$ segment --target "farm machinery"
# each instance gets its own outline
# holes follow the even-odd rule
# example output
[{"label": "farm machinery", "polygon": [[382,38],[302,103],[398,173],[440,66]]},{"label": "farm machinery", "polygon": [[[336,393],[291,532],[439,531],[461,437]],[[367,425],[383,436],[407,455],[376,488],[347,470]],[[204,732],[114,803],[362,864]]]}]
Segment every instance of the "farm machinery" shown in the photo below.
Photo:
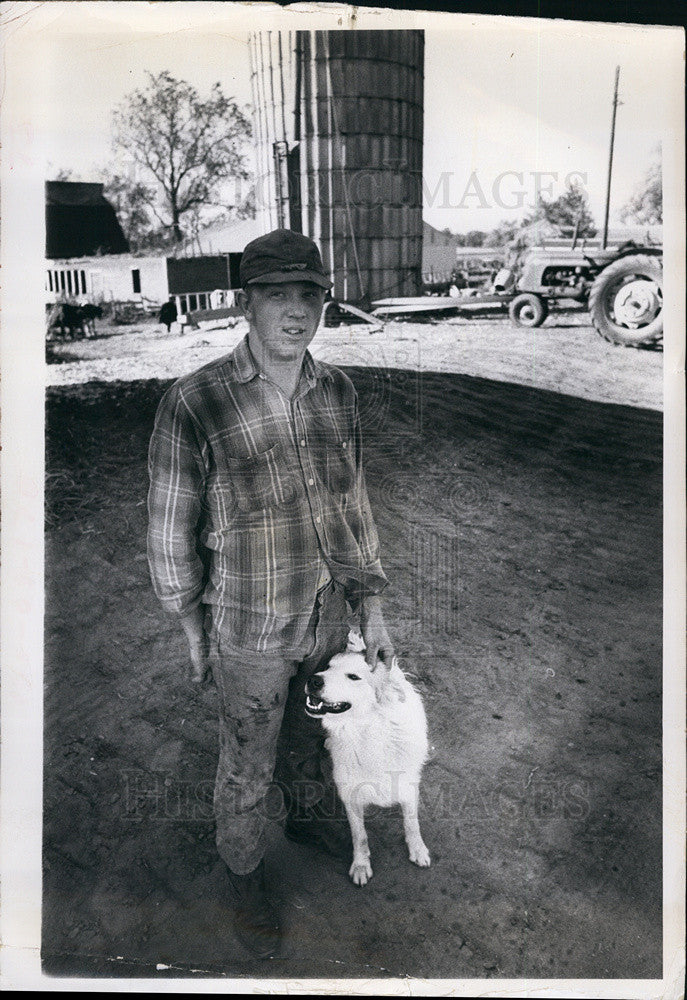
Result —
[{"label": "farm machinery", "polygon": [[510,317],[518,325],[532,327],[540,326],[548,314],[551,304],[564,299],[586,303],[594,326],[600,335],[612,342],[629,346],[636,346],[661,340],[663,331],[662,302],[663,271],[662,266],[662,248],[658,246],[642,246],[629,242],[617,248],[558,248],[536,247],[525,251],[510,268],[503,268],[495,278],[490,300],[501,294],[507,301]]},{"label": "farm machinery", "polygon": [[427,296],[423,299],[388,299],[373,303],[373,313],[379,315],[399,315],[422,312],[428,314],[453,312],[470,314],[481,308],[507,307],[512,321],[523,327],[538,327],[544,322],[552,305],[567,300],[575,300],[587,306],[592,324],[601,336],[614,343],[629,346],[651,344],[661,340],[663,335],[663,248],[658,245],[636,243],[630,240],[617,247],[608,247],[608,230],[615,131],[620,69],[618,65],[615,72],[603,232],[599,245],[577,243],[579,215],[570,246],[535,246],[517,251],[513,248],[507,251],[506,263],[498,272],[488,287],[481,291],[456,284],[449,296]]},{"label": "farm machinery", "polygon": [[577,246],[574,238],[570,247],[533,247],[518,252],[510,251],[511,260],[498,271],[490,285],[483,290],[471,289],[455,290],[455,295],[381,300],[372,303],[372,315],[386,317],[425,314],[429,317],[454,313],[470,316],[483,309],[507,308],[512,321],[523,327],[538,327],[543,323],[553,306],[572,299],[587,306],[592,323],[600,335],[611,342],[627,346],[638,346],[661,341],[663,333],[663,288],[662,247],[627,242],[618,247]]}]

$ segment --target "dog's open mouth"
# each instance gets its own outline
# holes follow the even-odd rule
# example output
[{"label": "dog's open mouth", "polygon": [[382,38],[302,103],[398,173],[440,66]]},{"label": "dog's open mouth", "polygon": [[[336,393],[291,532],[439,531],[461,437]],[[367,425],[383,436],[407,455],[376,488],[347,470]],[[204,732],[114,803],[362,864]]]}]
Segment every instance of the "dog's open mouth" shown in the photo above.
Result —
[{"label": "dog's open mouth", "polygon": [[352,705],[348,702],[327,702],[307,693],[305,709],[308,715],[316,717],[329,713],[338,714],[349,710]]}]

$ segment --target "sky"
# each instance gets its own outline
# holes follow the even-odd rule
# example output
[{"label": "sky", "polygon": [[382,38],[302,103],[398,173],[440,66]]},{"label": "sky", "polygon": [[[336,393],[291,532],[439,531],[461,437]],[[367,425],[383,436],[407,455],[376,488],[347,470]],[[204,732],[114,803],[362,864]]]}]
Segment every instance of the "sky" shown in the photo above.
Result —
[{"label": "sky", "polygon": [[[519,218],[536,200],[537,190],[552,198],[564,191],[566,177],[573,176],[586,188],[598,226],[603,218],[614,71],[620,65],[620,105],[618,110],[611,213],[612,223],[648,167],[655,150],[678,113],[673,61],[661,57],[668,29],[444,14],[425,21],[424,216],[434,226],[459,232],[491,228],[504,219]],[[111,114],[127,93],[146,84],[146,73],[165,69],[193,84],[203,95],[216,80],[243,105],[251,100],[246,28],[274,27],[277,21],[254,17],[251,25],[232,17],[227,5],[170,3],[164,5],[106,2],[35,5],[42,30],[30,32],[31,45],[21,44],[26,23],[15,23],[18,44],[9,44],[4,68],[17,91],[26,95],[21,107],[10,109],[9,127],[39,131],[48,176],[66,168],[82,180],[92,179],[100,167],[115,167],[111,145]]]}]

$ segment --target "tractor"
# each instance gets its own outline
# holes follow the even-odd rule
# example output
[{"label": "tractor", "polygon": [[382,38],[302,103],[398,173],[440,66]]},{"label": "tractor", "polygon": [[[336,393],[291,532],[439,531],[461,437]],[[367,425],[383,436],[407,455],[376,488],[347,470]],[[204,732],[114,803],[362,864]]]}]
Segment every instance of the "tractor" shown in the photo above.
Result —
[{"label": "tractor", "polygon": [[505,268],[496,276],[493,291],[509,294],[509,313],[512,320],[520,326],[536,327],[545,321],[551,302],[563,299],[573,299],[587,304],[592,323],[600,335],[611,342],[627,346],[645,345],[661,340],[663,332],[662,301],[663,270],[662,265],[662,247],[637,244],[630,241],[617,248],[575,248],[556,248],[538,247],[527,250],[516,261],[512,268]]}]

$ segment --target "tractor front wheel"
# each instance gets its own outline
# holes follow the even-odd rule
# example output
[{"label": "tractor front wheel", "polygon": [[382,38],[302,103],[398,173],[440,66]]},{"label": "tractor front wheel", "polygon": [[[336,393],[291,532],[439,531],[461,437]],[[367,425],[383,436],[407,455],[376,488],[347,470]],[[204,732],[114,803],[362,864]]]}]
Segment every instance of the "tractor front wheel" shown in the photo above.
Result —
[{"label": "tractor front wheel", "polygon": [[543,323],[548,314],[548,304],[535,293],[521,293],[512,300],[509,306],[509,315],[512,321],[520,326],[529,327],[538,327]]}]

